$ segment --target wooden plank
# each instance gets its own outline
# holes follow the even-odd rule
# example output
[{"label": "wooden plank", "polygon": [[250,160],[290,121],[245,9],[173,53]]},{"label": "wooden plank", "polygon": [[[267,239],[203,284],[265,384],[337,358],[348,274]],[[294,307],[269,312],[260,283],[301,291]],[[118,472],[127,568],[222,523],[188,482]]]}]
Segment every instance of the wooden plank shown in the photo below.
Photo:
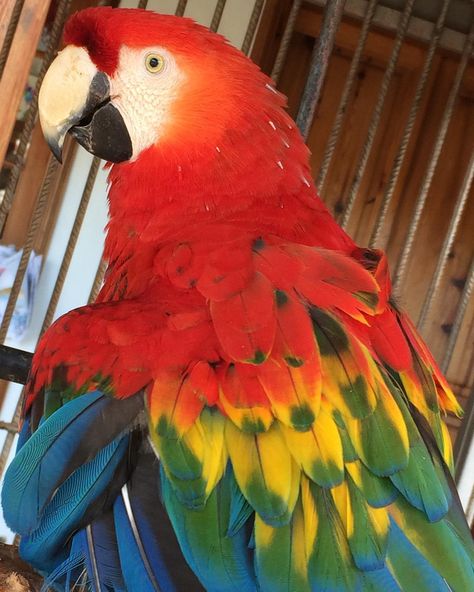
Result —
[{"label": "wooden plank", "polygon": [[3,0],[0,4],[0,50],[2,49],[4,44],[6,35],[11,18],[16,2],[16,0]]},{"label": "wooden plank", "polygon": [[42,0],[25,0],[8,58],[0,84],[0,104],[2,108],[0,112],[0,164],[4,161],[8,145],[14,126],[18,109],[29,74],[29,69],[35,53],[49,8],[49,2]]}]

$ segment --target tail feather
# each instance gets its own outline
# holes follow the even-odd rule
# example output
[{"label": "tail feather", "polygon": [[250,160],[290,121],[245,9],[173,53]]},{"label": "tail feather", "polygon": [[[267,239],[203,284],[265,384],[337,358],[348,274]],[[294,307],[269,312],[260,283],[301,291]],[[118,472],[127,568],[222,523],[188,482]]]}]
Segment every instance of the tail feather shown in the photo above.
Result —
[{"label": "tail feather", "polygon": [[45,508],[39,527],[27,536],[22,537],[20,545],[20,556],[41,571],[48,573],[54,569],[58,563],[58,553],[61,553],[65,543],[74,531],[91,521],[87,514],[89,506],[107,494],[107,489],[117,472],[127,450],[129,442],[129,437],[125,436],[114,441],[98,453],[95,458],[78,469],[60,486],[52,500]]},{"label": "tail feather", "polygon": [[224,476],[215,487],[204,508],[197,510],[189,508],[180,502],[172,486],[163,470],[161,472],[161,480],[164,503],[179,542],[184,557],[208,592],[256,592],[257,586],[251,550],[248,545],[250,535],[251,521],[237,530],[231,528],[232,536],[229,531],[232,509],[232,496],[235,489],[233,482],[235,478],[229,466]]},{"label": "tail feather", "polygon": [[91,592],[127,592],[121,571],[112,512],[108,512],[74,535],[70,548],[70,553],[67,559],[58,566],[45,581],[43,588],[45,592],[51,587],[59,587],[67,591],[72,590],[81,582],[87,582],[87,589]]},{"label": "tail feather", "polygon": [[135,468],[128,483],[124,487],[114,506],[114,514],[120,558],[122,563],[122,569],[126,584],[130,590],[171,592],[184,590],[203,591],[197,579],[187,565],[180,550],[173,530],[160,498],[159,463],[154,453],[143,449],[139,454]]},{"label": "tail feather", "polygon": [[[44,509],[55,493],[59,485],[67,480],[72,473],[87,462],[132,424],[142,407],[142,395],[122,401],[112,399],[97,391],[71,400],[43,422],[27,441],[28,423],[25,423],[21,447],[6,473],[2,496],[2,502],[5,518],[11,529],[22,535],[27,535],[38,527]],[[105,415],[108,419],[106,424],[103,419]]]}]

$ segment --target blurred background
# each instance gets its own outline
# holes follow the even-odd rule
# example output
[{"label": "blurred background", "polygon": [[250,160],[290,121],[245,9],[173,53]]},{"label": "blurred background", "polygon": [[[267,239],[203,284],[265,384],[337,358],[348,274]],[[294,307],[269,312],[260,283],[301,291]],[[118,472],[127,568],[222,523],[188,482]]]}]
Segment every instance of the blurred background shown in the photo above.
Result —
[{"label": "blurred background", "polygon": [[[321,195],[342,226],[361,244],[387,250],[397,301],[411,314],[465,409],[464,419],[447,418],[455,446],[456,476],[464,506],[472,524],[474,513],[474,395],[474,229],[474,198],[472,184],[474,173],[474,1],[468,0],[161,0],[140,1],[140,7],[193,18],[224,35],[271,75],[289,99],[289,111],[297,120],[312,152],[312,169]],[[61,31],[69,13],[88,6],[108,3],[91,0],[0,0],[0,343],[32,352],[39,337],[57,316],[94,298],[101,284],[105,267],[101,259],[106,214],[106,176],[101,163],[72,142],[66,143],[62,167],[51,158],[37,122],[37,91],[46,69],[60,47]],[[22,386],[0,380],[0,476],[5,469],[14,448]],[[135,7],[137,1],[125,0],[108,4]],[[0,537],[12,538],[0,520]]]}]

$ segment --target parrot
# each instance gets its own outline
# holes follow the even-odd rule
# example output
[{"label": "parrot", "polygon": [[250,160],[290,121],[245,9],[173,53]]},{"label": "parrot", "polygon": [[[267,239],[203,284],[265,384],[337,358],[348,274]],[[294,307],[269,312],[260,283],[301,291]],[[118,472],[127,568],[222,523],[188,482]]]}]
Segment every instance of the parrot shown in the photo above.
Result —
[{"label": "parrot", "polygon": [[142,10],[96,7],[73,13],[64,29],[64,46],[47,70],[39,96],[39,113],[45,140],[59,161],[67,134],[108,166],[109,215],[104,250],[108,268],[96,302],[70,311],[54,322],[38,343],[26,387],[17,452],[5,475],[1,502],[7,524],[21,537],[19,554],[45,577],[45,590],[102,592],[468,592],[474,590],[474,546],[453,481],[453,454],[445,414],[461,414],[460,406],[428,348],[392,294],[388,262],[383,251],[358,246],[338,224],[319,197],[311,175],[309,151],[274,82],[223,37],[189,19]]}]

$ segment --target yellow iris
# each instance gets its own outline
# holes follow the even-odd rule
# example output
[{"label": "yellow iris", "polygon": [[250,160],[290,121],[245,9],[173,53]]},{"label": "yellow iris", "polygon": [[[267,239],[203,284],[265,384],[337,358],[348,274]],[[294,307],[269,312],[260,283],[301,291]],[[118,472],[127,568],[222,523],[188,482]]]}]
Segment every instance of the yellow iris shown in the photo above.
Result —
[{"label": "yellow iris", "polygon": [[162,71],[164,67],[164,58],[160,55],[155,53],[151,53],[146,56],[145,60],[145,64],[148,71],[149,72],[154,74],[158,73]]}]

